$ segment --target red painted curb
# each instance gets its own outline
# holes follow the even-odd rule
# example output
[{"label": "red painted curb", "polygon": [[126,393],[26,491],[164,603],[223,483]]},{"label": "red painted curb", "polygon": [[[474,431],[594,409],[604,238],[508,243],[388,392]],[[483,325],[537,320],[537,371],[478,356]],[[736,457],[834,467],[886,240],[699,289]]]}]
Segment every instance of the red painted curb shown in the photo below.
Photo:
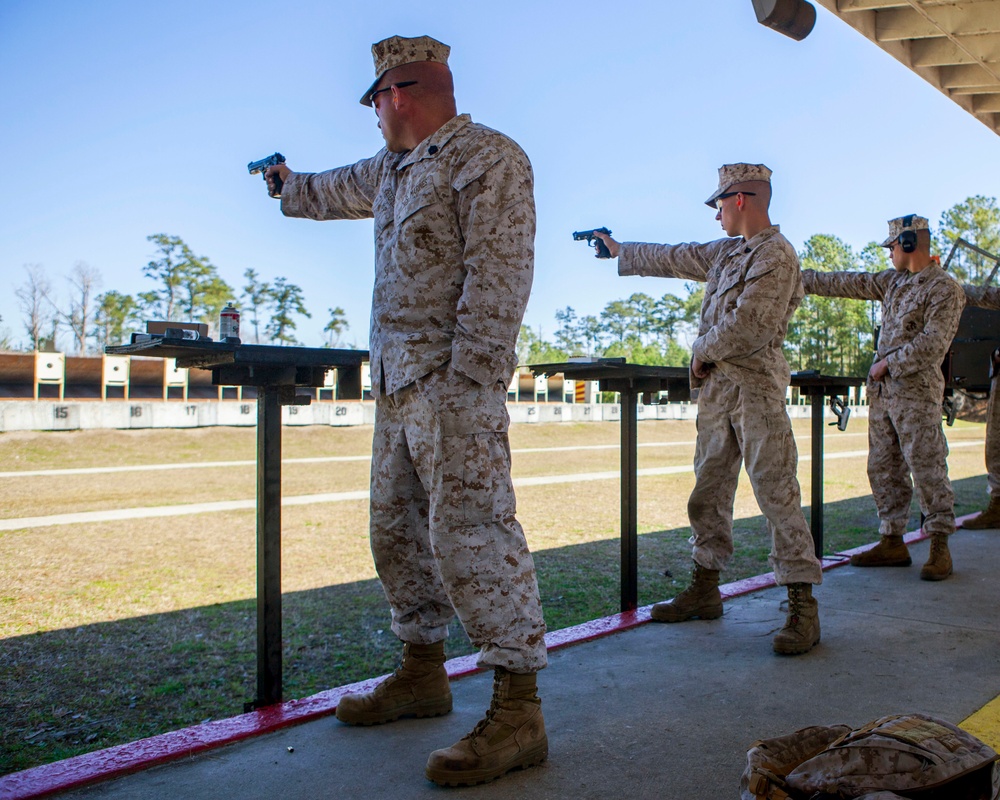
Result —
[{"label": "red painted curb", "polygon": [[[328,690],[306,698],[289,701],[224,720],[218,720],[59,761],[0,777],[0,800],[27,800],[144,770],[151,767],[332,714],[340,698],[351,692],[369,691],[386,676],[382,676]],[[628,630],[650,622],[650,605],[628,612],[624,612],[549,633],[545,637],[547,650],[555,650]],[[772,572],[719,586],[725,600],[777,585]],[[479,672],[475,654],[449,660],[446,664],[449,677],[456,678]],[[874,546],[870,544],[822,558],[822,569],[826,571],[848,563],[850,555]],[[921,528],[904,536],[907,544],[928,538]],[[958,523],[976,515],[971,514],[958,519]]]}]

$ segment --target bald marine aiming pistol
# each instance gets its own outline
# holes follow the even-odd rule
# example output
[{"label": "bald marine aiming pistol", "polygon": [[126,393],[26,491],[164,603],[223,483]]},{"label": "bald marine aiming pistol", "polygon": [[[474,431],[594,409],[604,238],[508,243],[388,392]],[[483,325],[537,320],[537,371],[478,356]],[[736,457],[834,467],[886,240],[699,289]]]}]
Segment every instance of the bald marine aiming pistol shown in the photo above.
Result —
[{"label": "bald marine aiming pistol", "polygon": [[[270,156],[248,164],[248,170],[251,175],[265,172],[268,167],[284,164],[286,160],[282,154],[276,152]],[[275,193],[269,195],[275,198],[281,198],[282,182],[279,177],[275,176],[272,178],[275,188]],[[266,175],[261,174],[266,183]]]},{"label": "bald marine aiming pistol", "polygon": [[601,228],[574,232],[572,237],[576,241],[586,240],[588,244],[596,249],[595,258],[606,259],[611,257],[610,251],[601,239],[595,236],[596,233],[601,233],[611,237],[612,231],[602,226]]}]

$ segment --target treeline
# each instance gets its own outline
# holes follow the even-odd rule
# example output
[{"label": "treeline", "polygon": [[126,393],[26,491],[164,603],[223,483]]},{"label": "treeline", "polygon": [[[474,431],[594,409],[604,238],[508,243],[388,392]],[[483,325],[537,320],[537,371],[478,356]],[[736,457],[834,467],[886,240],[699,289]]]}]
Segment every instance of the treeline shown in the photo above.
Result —
[{"label": "treeline", "polygon": [[[302,344],[297,337],[297,317],[313,317],[306,307],[302,288],[282,276],[265,282],[253,268],[244,271],[245,284],[236,290],[221,277],[215,265],[206,257],[196,255],[180,237],[157,233],[146,238],[156,246],[156,254],[141,270],[154,288],[131,295],[112,290],[100,294],[101,272],[80,261],[66,278],[66,290],[57,295],[41,264],[25,265],[25,281],[15,289],[30,350],[64,350],[79,354],[102,351],[105,346],[123,343],[131,332],[144,330],[145,321],[153,319],[200,322],[208,324],[211,336],[217,339],[220,311],[230,302],[241,310],[241,339],[246,343],[285,345]],[[328,320],[324,328],[325,346],[335,347],[349,326],[343,308],[328,308]],[[16,349],[11,335],[0,331],[0,349]]]},{"label": "treeline", "polygon": [[696,328],[704,289],[698,284],[685,284],[689,296],[683,298],[668,293],[658,300],[644,293],[635,293],[625,300],[610,301],[599,316],[578,316],[571,306],[556,312],[557,326],[553,341],[545,340],[542,331],[522,326],[518,342],[518,359],[521,364],[554,363],[575,356],[624,357],[631,363],[673,366],[686,365],[690,351],[682,344]]},{"label": "treeline", "polygon": [[[556,327],[550,339],[541,330],[522,326],[517,345],[520,364],[557,363],[574,356],[624,357],[632,363],[682,367],[690,362],[690,346],[696,336],[704,285],[689,282],[685,299],[668,293],[658,300],[641,292],[607,304],[599,316],[579,317],[571,306],[556,312]],[[872,362],[874,328],[879,324],[880,303],[807,295],[790,321],[784,348],[791,370],[816,369],[827,375],[866,375]],[[944,263],[959,237],[990,253],[1000,255],[1000,212],[995,198],[973,196],[943,213],[937,230],[932,232],[932,250]],[[891,267],[886,249],[871,241],[858,253],[835,235],[817,234],[808,239],[799,255],[802,268],[823,271],[881,271]],[[981,285],[992,273],[998,263],[970,249],[957,248],[947,269],[960,282]]]},{"label": "treeline", "polygon": [[[237,290],[224,281],[208,258],[196,255],[180,237],[157,233],[146,238],[156,246],[156,254],[141,270],[153,287],[134,296],[114,291],[99,293],[100,272],[80,262],[66,278],[66,291],[58,298],[41,265],[26,265],[24,282],[15,289],[28,339],[26,349],[63,349],[76,353],[99,352],[108,344],[118,344],[150,318],[207,322],[215,338],[221,309],[231,301],[241,310],[241,337],[244,342],[282,345],[299,344],[296,318],[311,318],[300,287],[281,276],[265,282],[253,268],[244,271],[244,284]],[[696,335],[703,292],[702,284],[685,284],[686,297],[666,294],[657,299],[641,292],[608,302],[599,314],[579,316],[571,306],[557,311],[553,333],[523,325],[517,345],[519,364],[554,363],[575,356],[624,357],[633,363],[684,367],[690,360],[690,345]],[[878,322],[879,303],[807,296],[791,320],[784,348],[792,370],[817,369],[827,374],[865,375],[871,362],[873,331]],[[933,251],[945,261],[959,237],[990,253],[1000,255],[1000,212],[995,198],[972,196],[943,213],[933,236]],[[805,244],[799,255],[803,269],[879,271],[890,267],[886,251],[872,241],[858,253],[835,235],[815,234]],[[957,249],[947,269],[960,281],[981,284],[990,278],[998,262],[970,249]],[[349,326],[342,307],[327,308],[324,346],[336,347]],[[13,339],[0,324],[0,349],[14,349]]]}]

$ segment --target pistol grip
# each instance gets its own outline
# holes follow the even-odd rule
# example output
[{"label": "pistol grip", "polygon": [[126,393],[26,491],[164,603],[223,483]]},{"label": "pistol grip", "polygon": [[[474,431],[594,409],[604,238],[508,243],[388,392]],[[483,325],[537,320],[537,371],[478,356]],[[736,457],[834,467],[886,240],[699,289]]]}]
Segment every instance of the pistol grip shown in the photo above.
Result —
[{"label": "pistol grip", "polygon": [[[274,186],[274,192],[268,191],[269,195],[274,198],[280,198],[283,187],[283,182],[279,176],[276,174],[272,176],[271,181]],[[264,177],[265,183],[267,180],[266,171],[265,172]]]},{"label": "pistol grip", "polygon": [[606,244],[599,238],[595,236],[596,257],[600,259],[609,259],[611,256],[610,252]]}]

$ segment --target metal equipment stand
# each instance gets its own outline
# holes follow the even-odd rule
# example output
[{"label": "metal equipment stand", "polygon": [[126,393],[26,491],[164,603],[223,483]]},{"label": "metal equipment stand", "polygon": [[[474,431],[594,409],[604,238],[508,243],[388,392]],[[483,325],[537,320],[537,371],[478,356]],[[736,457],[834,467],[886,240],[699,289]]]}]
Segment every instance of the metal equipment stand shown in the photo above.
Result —
[{"label": "metal equipment stand", "polygon": [[803,395],[811,397],[811,469],[810,524],[816,558],[822,560],[824,531],[823,512],[824,497],[823,476],[824,442],[824,412],[826,405],[824,399],[830,396],[830,406],[837,418],[837,422],[828,424],[837,426],[842,431],[846,429],[849,410],[840,398],[846,396],[850,387],[864,384],[865,379],[858,377],[837,377],[821,375],[813,371],[792,373],[791,385],[798,387]]},{"label": "metal equipment stand", "polygon": [[645,393],[657,394],[664,391],[668,392],[668,401],[677,402],[691,398],[687,368],[627,364],[624,359],[602,359],[597,361],[534,365],[528,367],[535,375],[563,373],[566,379],[588,381],[598,380],[600,391],[617,392],[621,397],[621,463],[620,467],[621,503],[621,583],[620,606],[622,611],[632,611],[638,606],[637,505],[637,408],[639,395]]},{"label": "metal equipment stand", "polygon": [[179,367],[211,369],[213,386],[254,386],[257,391],[257,685],[255,701],[246,704],[245,711],[282,701],[281,514],[281,405],[309,405],[311,396],[295,394],[296,387],[322,387],[328,369],[338,368],[338,399],[361,399],[361,364],[369,359],[367,351],[229,344],[224,342],[167,338],[146,338],[127,345],[106,348],[106,353],[175,358]]}]

